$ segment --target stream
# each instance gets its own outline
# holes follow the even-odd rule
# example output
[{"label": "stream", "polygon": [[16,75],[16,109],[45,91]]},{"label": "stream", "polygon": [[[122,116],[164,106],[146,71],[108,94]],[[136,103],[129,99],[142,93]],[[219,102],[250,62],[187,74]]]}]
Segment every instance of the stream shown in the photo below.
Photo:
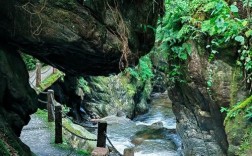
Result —
[{"label": "stream", "polygon": [[[149,112],[143,115],[136,117],[133,121],[121,122],[117,124],[112,124],[108,126],[108,135],[111,141],[117,150],[122,154],[125,148],[134,148],[135,156],[180,156],[181,142],[179,137],[176,133],[175,128],[176,130],[176,122],[175,117],[172,111],[172,106],[167,94],[157,94],[153,96]],[[115,156],[117,154],[110,154]]]}]

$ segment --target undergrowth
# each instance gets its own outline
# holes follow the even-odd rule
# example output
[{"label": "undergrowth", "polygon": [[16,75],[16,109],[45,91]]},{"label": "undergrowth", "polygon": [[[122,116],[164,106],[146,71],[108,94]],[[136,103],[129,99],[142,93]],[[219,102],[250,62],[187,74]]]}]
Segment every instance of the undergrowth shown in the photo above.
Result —
[{"label": "undergrowth", "polygon": [[[236,52],[238,57],[236,59],[237,65],[244,69],[244,76],[246,80],[247,86],[251,88],[252,74],[252,47],[250,46],[252,34],[250,12],[251,2],[243,1],[243,4],[237,2],[230,4],[223,0],[180,0],[174,1],[170,0],[166,0],[166,15],[159,21],[159,25],[156,32],[157,44],[157,51],[161,53],[162,57],[166,58],[168,63],[168,71],[167,76],[171,83],[179,82],[183,82],[185,79],[183,72],[184,65],[191,53],[191,44],[187,41],[192,40],[204,45],[209,59],[207,60],[211,63],[217,54],[222,53],[221,49],[229,47],[231,49],[237,49]],[[246,9],[247,13],[244,19],[244,10]]]}]

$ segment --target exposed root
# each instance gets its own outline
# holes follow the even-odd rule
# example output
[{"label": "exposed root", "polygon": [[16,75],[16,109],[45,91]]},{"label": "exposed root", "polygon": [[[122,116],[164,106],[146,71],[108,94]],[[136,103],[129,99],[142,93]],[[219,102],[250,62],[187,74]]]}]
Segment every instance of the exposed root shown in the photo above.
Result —
[{"label": "exposed root", "polygon": [[119,67],[120,71],[128,67],[129,63],[128,62],[128,58],[131,53],[131,51],[129,47],[128,42],[129,31],[126,26],[126,24],[125,24],[122,16],[118,8],[118,5],[117,1],[114,0],[115,7],[113,9],[107,2],[107,6],[108,6],[112,13],[112,17],[116,23],[116,32],[114,31],[112,32],[116,35],[120,37],[119,38],[123,45],[121,49],[122,54],[120,58],[119,65]]},{"label": "exposed root", "polygon": [[[41,33],[42,29],[41,27],[43,23],[42,21],[41,12],[45,9],[47,2],[47,0],[44,0],[43,3],[42,7],[40,9],[36,9],[38,8],[30,2],[30,1],[21,6],[17,6],[21,8],[30,15],[30,26],[31,30],[30,31],[33,37],[37,36]],[[37,25],[38,26],[34,26],[32,20],[33,16],[37,16],[39,21]],[[34,28],[36,29],[33,29]]]}]

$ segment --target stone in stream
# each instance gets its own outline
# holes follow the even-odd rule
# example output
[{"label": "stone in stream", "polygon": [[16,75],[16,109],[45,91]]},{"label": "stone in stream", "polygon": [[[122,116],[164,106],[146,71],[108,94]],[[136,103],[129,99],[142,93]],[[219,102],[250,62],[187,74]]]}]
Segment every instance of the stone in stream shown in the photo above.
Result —
[{"label": "stone in stream", "polygon": [[150,125],[152,126],[149,128],[155,129],[159,129],[163,128],[163,122],[159,121],[160,122],[156,122]]},{"label": "stone in stream", "polygon": [[118,111],[116,115],[112,115],[104,117],[105,118],[97,119],[92,119],[89,121],[95,122],[99,122],[103,123],[106,122],[108,124],[123,124],[132,123],[134,122],[129,119],[125,117],[127,116],[121,111]]}]

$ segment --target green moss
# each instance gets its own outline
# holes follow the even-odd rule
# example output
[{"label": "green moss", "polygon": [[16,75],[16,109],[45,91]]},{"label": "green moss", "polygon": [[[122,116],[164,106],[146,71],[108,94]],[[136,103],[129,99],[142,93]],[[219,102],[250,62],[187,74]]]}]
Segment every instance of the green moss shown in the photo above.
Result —
[{"label": "green moss", "polygon": [[235,66],[234,72],[233,70],[232,75],[231,88],[230,90],[231,94],[230,92],[230,106],[232,106],[236,103],[237,103],[236,99],[237,99],[238,86],[238,82],[240,81],[237,81],[240,76],[239,77],[240,73],[240,68],[236,67]]},{"label": "green moss", "polygon": [[51,131],[54,131],[54,126],[55,128],[54,123],[55,122],[48,122],[48,114],[47,110],[44,110],[38,109],[36,113],[34,114],[38,116],[36,117],[38,117],[44,121]]},{"label": "green moss", "polygon": [[120,80],[122,84],[122,88],[123,86],[124,88],[127,92],[126,92],[129,96],[133,97],[135,95],[136,91],[136,85],[134,85],[131,83],[129,81],[128,77],[124,76],[120,76]]},{"label": "green moss", "polygon": [[44,80],[42,81],[37,90],[37,92],[39,92],[43,91],[47,88],[49,87],[55,82],[62,76],[63,76],[63,73],[59,71],[58,71],[54,74],[53,74]]},{"label": "green moss", "polygon": [[37,116],[45,121],[46,121],[47,117],[47,111],[39,109],[38,109],[36,113],[35,113]]},{"label": "green moss", "polygon": [[243,102],[239,103],[236,105],[230,110],[229,110],[225,119],[224,123],[226,123],[226,121],[230,118],[235,117],[238,113],[244,109],[250,104],[252,103],[252,94],[251,96],[244,100]]},{"label": "green moss", "polygon": [[89,85],[88,87],[88,82],[82,77],[81,76],[78,80],[78,87],[82,88],[83,92],[86,93],[90,94],[91,92]]},{"label": "green moss", "polygon": [[227,134],[228,138],[228,141],[230,145],[229,148],[229,152],[240,156],[246,155],[250,152],[252,151],[251,143],[252,141],[252,123],[246,117],[246,116],[248,112],[246,111],[252,103],[252,95],[246,99],[242,102],[237,104],[238,105],[234,105],[232,109],[228,111],[227,115],[224,122],[225,126],[225,130]]},{"label": "green moss", "polygon": [[0,155],[5,156],[11,156],[9,149],[6,147],[6,143],[2,140],[0,138]]},{"label": "green moss", "polygon": [[243,156],[248,156],[246,155],[251,154],[252,149],[251,145],[252,139],[252,128],[248,128],[247,130],[248,130],[246,134],[244,136],[242,140],[242,144],[240,145],[239,150],[237,153],[238,155]]}]

